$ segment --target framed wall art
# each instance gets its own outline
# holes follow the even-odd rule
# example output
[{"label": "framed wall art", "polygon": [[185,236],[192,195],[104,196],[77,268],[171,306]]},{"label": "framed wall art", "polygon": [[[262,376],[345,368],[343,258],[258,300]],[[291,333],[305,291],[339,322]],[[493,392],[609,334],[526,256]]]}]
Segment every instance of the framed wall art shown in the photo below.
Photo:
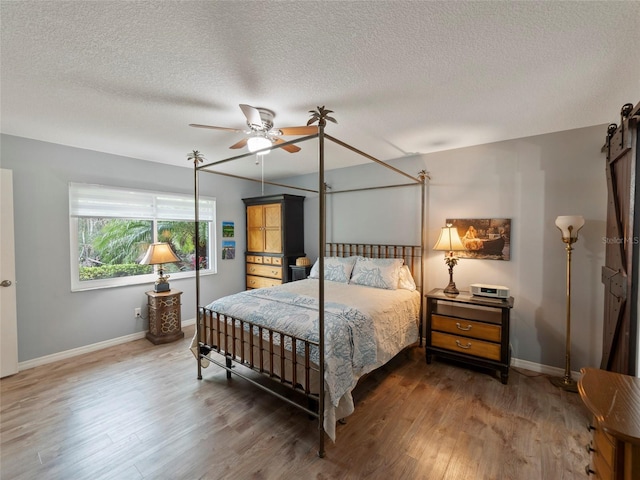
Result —
[{"label": "framed wall art", "polygon": [[225,260],[235,259],[235,251],[236,249],[235,244],[236,246],[235,241],[231,240],[226,240],[222,241],[222,259]]},{"label": "framed wall art", "polygon": [[229,238],[230,237],[234,237],[234,222],[228,221],[223,221],[222,224],[222,236],[225,237]]},{"label": "framed wall art", "polygon": [[456,252],[459,258],[498,260],[510,261],[511,219],[446,219],[446,223],[455,227],[466,250],[462,251]]}]

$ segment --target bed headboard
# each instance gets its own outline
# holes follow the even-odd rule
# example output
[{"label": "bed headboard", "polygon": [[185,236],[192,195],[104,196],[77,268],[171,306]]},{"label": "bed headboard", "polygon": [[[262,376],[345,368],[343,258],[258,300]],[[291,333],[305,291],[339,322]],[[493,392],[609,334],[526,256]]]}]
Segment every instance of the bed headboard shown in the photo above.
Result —
[{"label": "bed headboard", "polygon": [[422,251],[421,246],[407,245],[384,245],[372,244],[350,243],[327,243],[325,252],[326,256],[346,257],[358,255],[369,258],[402,258],[412,274],[417,285],[420,286],[422,282],[421,268],[422,264]]}]

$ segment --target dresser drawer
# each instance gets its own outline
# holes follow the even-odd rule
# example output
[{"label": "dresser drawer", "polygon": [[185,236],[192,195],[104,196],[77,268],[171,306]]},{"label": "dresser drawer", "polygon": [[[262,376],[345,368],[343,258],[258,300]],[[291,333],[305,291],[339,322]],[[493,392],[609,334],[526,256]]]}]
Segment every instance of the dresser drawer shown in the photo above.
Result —
[{"label": "dresser drawer", "polygon": [[282,265],[282,257],[277,257],[265,256],[260,258],[262,258],[262,263],[272,265]]},{"label": "dresser drawer", "polygon": [[459,335],[500,343],[502,330],[500,325],[490,324],[463,319],[433,314],[432,317],[432,329]]},{"label": "dresser drawer", "polygon": [[480,340],[433,331],[431,340],[433,346],[465,354],[489,359],[499,361],[501,352],[500,344],[495,344]]},{"label": "dresser drawer", "polygon": [[267,265],[251,264],[246,264],[246,273],[250,275],[254,275],[275,278],[282,279],[282,268],[278,266]]},{"label": "dresser drawer", "polygon": [[257,255],[246,255],[246,263],[252,263],[272,265],[282,265],[282,258],[280,257],[265,256]]},{"label": "dresser drawer", "polygon": [[281,280],[277,279],[247,275],[246,280],[247,288],[262,288],[269,287],[282,284]]}]

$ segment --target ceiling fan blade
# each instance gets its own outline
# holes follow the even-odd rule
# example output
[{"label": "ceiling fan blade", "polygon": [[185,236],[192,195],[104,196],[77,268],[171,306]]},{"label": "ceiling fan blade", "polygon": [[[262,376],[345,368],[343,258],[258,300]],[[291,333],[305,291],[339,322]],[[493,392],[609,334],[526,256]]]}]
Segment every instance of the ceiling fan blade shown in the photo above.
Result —
[{"label": "ceiling fan blade", "polygon": [[295,127],[291,127],[277,128],[281,135],[310,135],[314,134],[318,132],[318,126],[297,126]]},{"label": "ceiling fan blade", "polygon": [[262,117],[261,119],[260,112],[256,108],[246,104],[241,104],[239,105],[247,120],[249,125],[261,129],[263,126]]},{"label": "ceiling fan blade", "polygon": [[[301,148],[295,145],[288,145],[280,148],[284,149],[290,153],[295,153],[301,150]],[[274,143],[278,144],[285,143],[285,141],[279,138],[274,138]]]},{"label": "ceiling fan blade", "polygon": [[248,138],[245,138],[241,140],[229,147],[231,149],[237,149],[242,148],[247,144]]},{"label": "ceiling fan blade", "polygon": [[241,129],[225,127],[214,126],[198,124],[189,124],[190,127],[209,129],[222,130],[235,132],[244,133],[245,131]]}]

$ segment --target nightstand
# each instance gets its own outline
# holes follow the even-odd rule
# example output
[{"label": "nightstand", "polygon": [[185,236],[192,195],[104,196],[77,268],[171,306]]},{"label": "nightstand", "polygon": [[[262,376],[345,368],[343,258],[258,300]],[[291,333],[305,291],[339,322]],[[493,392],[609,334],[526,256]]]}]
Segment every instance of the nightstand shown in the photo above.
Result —
[{"label": "nightstand", "polygon": [[431,364],[431,359],[434,354],[450,359],[485,368],[499,370],[502,384],[507,384],[510,362],[509,330],[510,320],[510,312],[514,304],[514,298],[503,299],[475,296],[463,291],[456,295],[445,294],[442,289],[434,289],[425,295],[427,304],[426,349],[426,362]]},{"label": "nightstand", "polygon": [[182,292],[177,290],[171,290],[164,292],[158,292],[150,291],[146,292],[148,299],[149,330],[146,335],[147,339],[156,345],[175,341],[184,337],[184,333],[181,329],[181,296]]},{"label": "nightstand", "polygon": [[309,276],[312,266],[310,265],[304,266],[300,266],[292,265],[290,266],[291,272],[291,281],[295,281],[305,279]]},{"label": "nightstand", "polygon": [[632,376],[593,368],[582,368],[582,375],[578,383],[578,389],[585,406],[593,415],[593,425],[588,426],[593,438],[587,448],[592,461],[585,469],[587,475],[594,474],[597,479],[625,479],[640,478],[640,411],[640,379]]}]

